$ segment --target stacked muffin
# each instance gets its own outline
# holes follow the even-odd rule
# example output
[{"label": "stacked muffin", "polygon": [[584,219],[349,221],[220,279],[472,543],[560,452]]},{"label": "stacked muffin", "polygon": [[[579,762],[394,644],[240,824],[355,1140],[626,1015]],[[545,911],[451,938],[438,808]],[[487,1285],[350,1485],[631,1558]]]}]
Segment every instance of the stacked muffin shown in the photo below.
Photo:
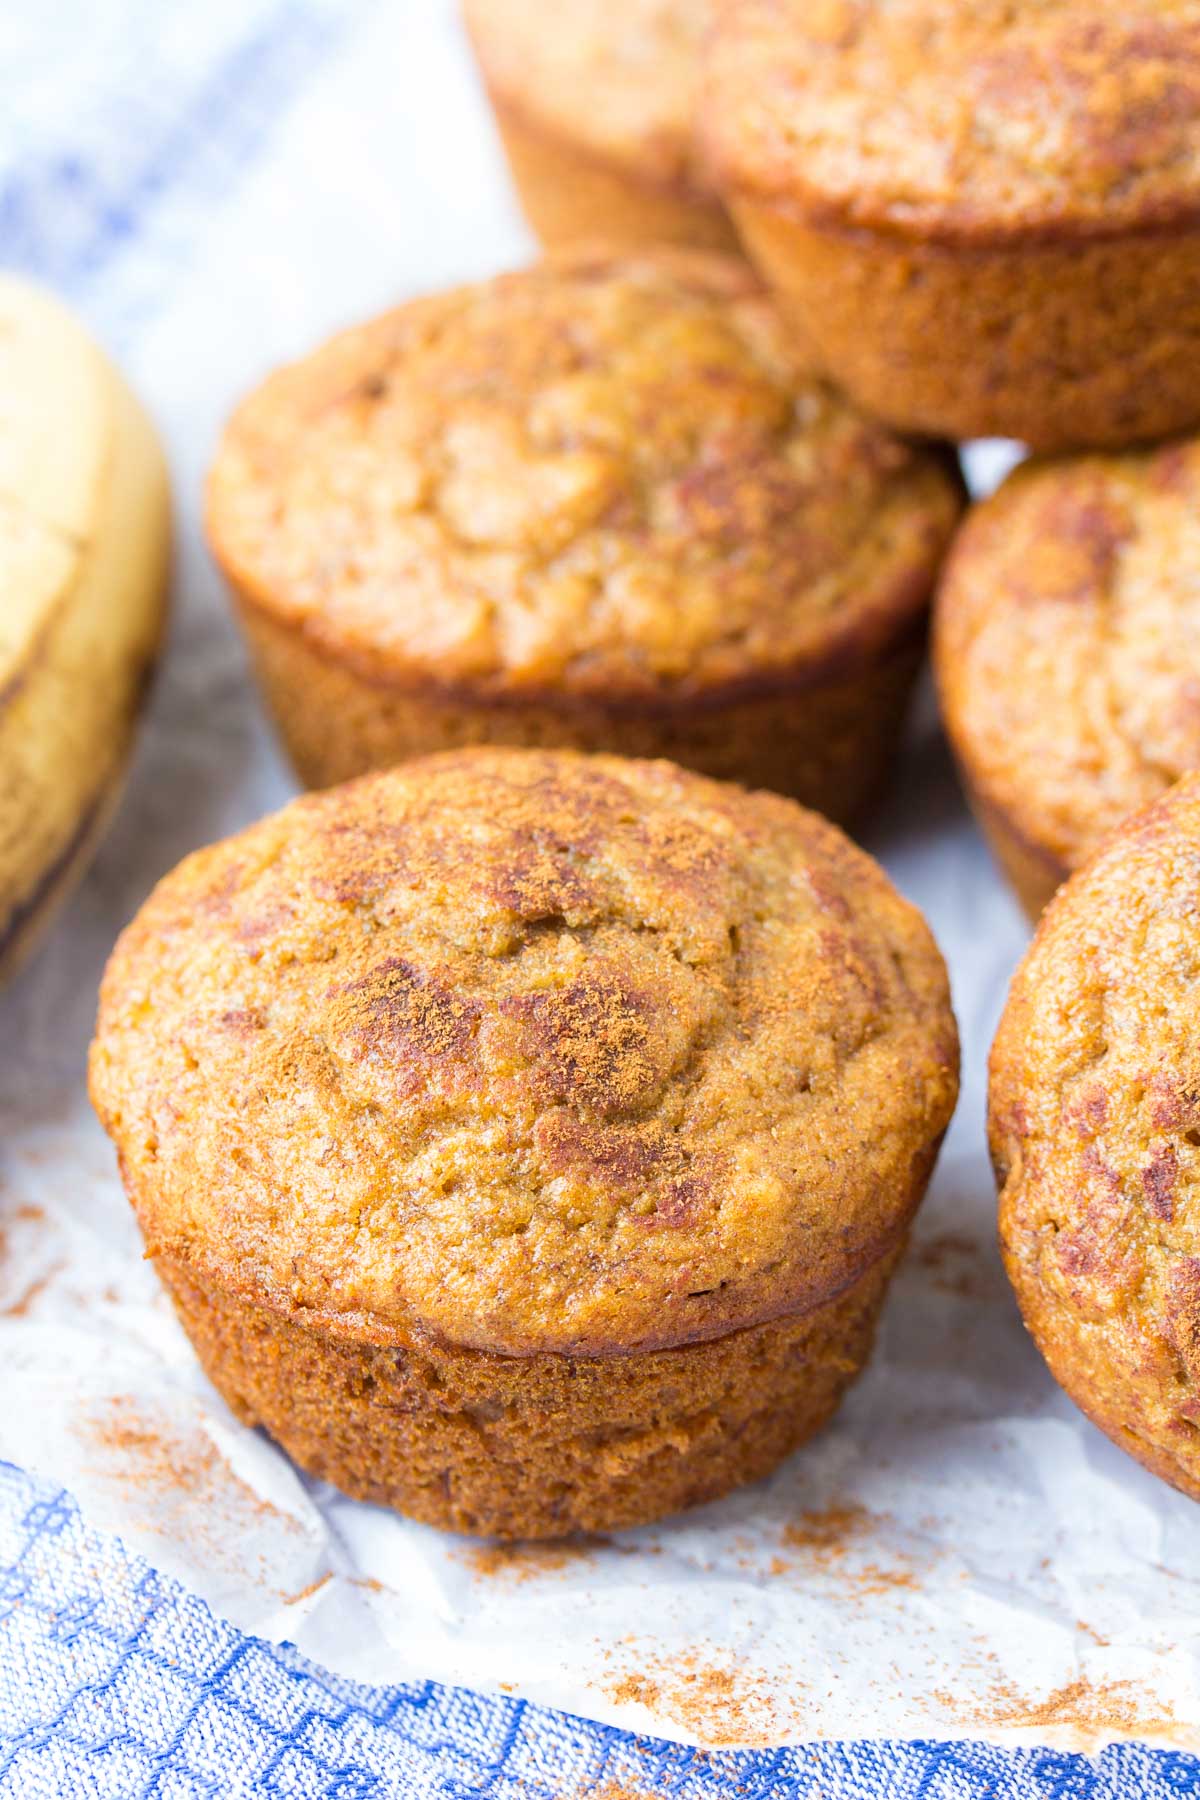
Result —
[{"label": "stacked muffin", "polygon": [[235,412],[209,480],[209,527],[271,707],[301,776],[326,791],[187,863],[162,885],[114,953],[104,991],[91,1083],[148,1242],[205,1367],[234,1407],[343,1489],[450,1528],[512,1538],[630,1525],[703,1501],[766,1472],[825,1421],[868,1355],[879,1309],[955,1104],[959,1052],[944,966],[923,922],[828,819],[856,817],[890,769],[926,638],[929,597],[965,500],[954,458],[898,438],[815,374],[758,278],[732,256],[663,245],[564,251],[555,261],[401,307],[273,376]]},{"label": "stacked muffin", "polygon": [[[1186,1211],[1200,1140],[1200,810],[1187,770],[1200,765],[1198,449],[1157,440],[1200,424],[1200,10],[1183,0],[1102,16],[1079,0],[559,0],[466,0],[466,19],[526,211],[552,259],[482,284],[403,305],[272,376],[236,410],[210,475],[207,522],[273,714],[310,796],[168,876],[120,941],[105,980],[91,1082],[146,1238],[204,1366],[235,1409],[343,1489],[455,1529],[514,1537],[618,1526],[698,1503],[764,1473],[823,1423],[868,1355],[877,1313],[956,1101],[958,1047],[943,964],[923,922],[831,821],[854,822],[892,766],[937,584],[933,645],[944,718],[977,814],[1031,913],[1118,827],[1053,905],[1018,980],[994,1054],[992,1129],[1009,1272],[1055,1375],[1120,1443],[1195,1493],[1200,1294]],[[1044,452],[967,517],[951,441],[998,432]]]},{"label": "stacked muffin", "polygon": [[234,590],[269,700],[303,779],[321,786],[434,749],[480,741],[667,755],[711,774],[779,788],[841,820],[859,811],[889,765],[923,647],[929,595],[963,503],[957,472],[943,453],[910,445],[862,414],[798,360],[781,317],[744,264],[702,253],[652,250],[617,258],[589,252],[401,307],[270,378],[233,416],[208,489],[210,537]]}]

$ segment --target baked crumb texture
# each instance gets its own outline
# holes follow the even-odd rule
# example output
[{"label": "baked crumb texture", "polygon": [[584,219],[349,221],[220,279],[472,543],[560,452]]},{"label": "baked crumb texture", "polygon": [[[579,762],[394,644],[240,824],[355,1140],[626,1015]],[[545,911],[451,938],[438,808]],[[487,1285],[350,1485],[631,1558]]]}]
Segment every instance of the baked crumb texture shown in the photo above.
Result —
[{"label": "baked crumb texture", "polygon": [[1192,774],[1127,822],[1053,900],[1016,979],[991,1056],[990,1142],[1000,1188],[1000,1225],[1005,1262],[1028,1326],[1055,1377],[1084,1412],[1121,1447],[1178,1489],[1200,1498],[1200,1266],[1189,1200],[1200,1166],[1200,1094],[1197,1081],[1196,975],[1200,960],[1200,778]]},{"label": "baked crumb texture", "polygon": [[209,536],[232,585],[274,714],[303,779],[322,786],[425,752],[478,741],[664,754],[711,774],[787,791],[841,820],[854,814],[879,785],[889,765],[923,643],[929,593],[963,502],[958,472],[941,453],[908,447],[798,366],[779,315],[741,263],[679,251],[618,262],[584,255],[401,307],[271,377],[234,415],[209,482]]},{"label": "baked crumb texture", "polygon": [[156,891],[118,943],[105,978],[90,1083],[147,1242],[210,1377],[243,1416],[263,1423],[301,1463],[347,1490],[455,1529],[517,1538],[605,1528],[657,1517],[761,1475],[827,1418],[869,1351],[875,1315],[955,1102],[958,1049],[943,965],[923,920],[837,829],[783,799],[710,782],[668,764],[496,749],[452,752],[299,801],[235,838],[189,857]]},{"label": "baked crumb texture", "polygon": [[1036,917],[1058,886],[1122,820],[1200,764],[1200,649],[1193,623],[1200,570],[1200,443],[1189,438],[1150,452],[1091,456],[1020,466],[991,498],[973,509],[947,564],[935,608],[934,657],[945,724],[981,823],[1030,915]]},{"label": "baked crumb texture", "polygon": [[738,248],[733,227],[697,154],[695,127],[703,46],[712,0],[562,0],[549,10],[542,0],[463,0],[464,20],[490,97],[522,206],[535,233],[552,250],[594,238],[622,250],[667,243],[732,252]]},{"label": "baked crumb texture", "polygon": [[825,367],[862,405],[901,428],[951,437],[1011,436],[1040,449],[1119,446],[1189,428],[1200,418],[1200,9],[1195,0],[1165,0],[1151,8],[1096,7],[1087,0],[978,0],[966,7],[936,0],[728,0],[716,13],[702,109],[707,154],[748,249],[814,343]]}]

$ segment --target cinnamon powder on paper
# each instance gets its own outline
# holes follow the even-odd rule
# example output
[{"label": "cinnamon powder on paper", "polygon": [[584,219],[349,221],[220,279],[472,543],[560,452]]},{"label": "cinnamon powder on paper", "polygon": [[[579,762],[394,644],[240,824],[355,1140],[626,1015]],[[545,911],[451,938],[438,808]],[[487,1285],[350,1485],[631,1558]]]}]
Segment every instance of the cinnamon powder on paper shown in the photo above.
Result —
[{"label": "cinnamon powder on paper", "polygon": [[1089,1681],[1082,1678],[1057,1687],[1043,1699],[1032,1699],[1015,1688],[1004,1689],[996,1711],[972,1722],[1008,1726],[1051,1726],[1065,1724],[1098,1739],[1155,1733],[1169,1734],[1178,1731],[1178,1722],[1168,1705],[1131,1681]]},{"label": "cinnamon powder on paper", "polygon": [[818,1565],[823,1567],[840,1559],[854,1540],[862,1537],[873,1521],[868,1509],[857,1503],[834,1503],[822,1509],[806,1511],[786,1525],[782,1535],[786,1546],[808,1552]]},{"label": "cinnamon powder on paper", "polygon": [[0,1306],[0,1316],[19,1319],[27,1316],[35,1302],[66,1265],[61,1262],[55,1262],[40,1276],[36,1278],[12,1301]]},{"label": "cinnamon powder on paper", "polygon": [[160,1499],[176,1494],[182,1499],[206,1491],[236,1498],[237,1509],[277,1522],[287,1530],[301,1529],[295,1520],[259,1496],[233,1470],[209,1439],[197,1431],[185,1436],[179,1429],[156,1426],[144,1417],[130,1396],[118,1396],[104,1402],[102,1415],[89,1421],[88,1435],[93,1443],[106,1450],[120,1452],[124,1460],[119,1470],[107,1472],[138,1494],[150,1493]]},{"label": "cinnamon powder on paper", "polygon": [[[838,1573],[845,1583],[848,1599],[860,1600],[891,1590],[919,1590],[921,1584],[914,1569],[903,1564],[893,1567],[873,1562],[851,1569],[842,1566],[849,1550],[866,1538],[880,1519],[858,1503],[833,1503],[824,1508],[804,1512],[785,1526],[782,1535],[784,1547],[804,1553],[803,1569]],[[768,1571],[775,1578],[798,1572],[795,1565],[785,1557],[775,1557]]]},{"label": "cinnamon powder on paper", "polygon": [[620,1548],[604,1535],[581,1534],[575,1537],[555,1542],[478,1543],[467,1547],[458,1555],[476,1578],[503,1578],[512,1583],[523,1583],[591,1560],[599,1548]]},{"label": "cinnamon powder on paper", "polygon": [[313,1580],[294,1593],[285,1593],[280,1596],[284,1604],[292,1605],[298,1604],[310,1598],[330,1581],[333,1577],[327,1572]]},{"label": "cinnamon powder on paper", "polygon": [[945,1232],[915,1244],[912,1251],[913,1264],[927,1273],[933,1286],[943,1293],[965,1300],[978,1300],[986,1297],[986,1284],[980,1258],[980,1245],[973,1239],[961,1233]]},{"label": "cinnamon powder on paper", "polygon": [[94,1421],[90,1433],[92,1441],[103,1448],[122,1452],[129,1460],[122,1473],[123,1480],[160,1491],[175,1488],[192,1490],[211,1483],[222,1462],[214,1446],[205,1439],[197,1439],[184,1444],[176,1436],[168,1439],[142,1418],[133,1401],[125,1397],[116,1397],[105,1403],[106,1416]]},{"label": "cinnamon powder on paper", "polygon": [[[1172,1710],[1157,1696],[1129,1681],[1092,1683],[1082,1678],[1058,1687],[1042,1699],[1033,1698],[1007,1683],[998,1685],[996,1708],[981,1709],[968,1715],[963,1722],[986,1728],[1035,1728],[1070,1727],[1097,1743],[1139,1735],[1172,1736],[1180,1729]],[[938,1695],[945,1704],[949,1697]]]},{"label": "cinnamon powder on paper", "polygon": [[[26,1316],[39,1296],[66,1265],[60,1260],[55,1262],[25,1287],[15,1298],[0,1305],[0,1316],[11,1318],[22,1318]],[[0,1259],[7,1257],[10,1247],[7,1227],[16,1224],[33,1226],[42,1224],[46,1218],[43,1209],[30,1203],[21,1203],[7,1215],[0,1229]]]},{"label": "cinnamon powder on paper", "polygon": [[[625,1674],[605,1686],[607,1697],[620,1704],[636,1703],[651,1708],[661,1708],[713,1748],[724,1745],[766,1744],[778,1738],[783,1728],[777,1716],[777,1685],[747,1670],[731,1670],[703,1662],[695,1652],[672,1658],[647,1657],[640,1668]],[[802,1685],[794,1676],[787,1685],[793,1694],[800,1692]]]}]

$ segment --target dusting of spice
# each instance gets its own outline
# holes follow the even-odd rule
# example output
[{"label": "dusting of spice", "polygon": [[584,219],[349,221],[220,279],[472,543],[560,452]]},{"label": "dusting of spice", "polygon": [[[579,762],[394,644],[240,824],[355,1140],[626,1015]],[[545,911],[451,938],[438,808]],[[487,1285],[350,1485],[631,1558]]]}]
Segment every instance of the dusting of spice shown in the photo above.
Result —
[{"label": "dusting of spice", "polygon": [[1093,1682],[1080,1678],[1060,1686],[1042,1698],[1029,1696],[1007,1683],[996,1684],[994,1706],[968,1711],[943,1692],[934,1695],[961,1723],[990,1731],[1021,1729],[1051,1732],[1056,1740],[1098,1748],[1112,1741],[1149,1737],[1194,1743],[1194,1734],[1185,1731],[1161,1697],[1129,1681]]},{"label": "dusting of spice", "polygon": [[[751,1670],[729,1668],[705,1662],[697,1651],[668,1659],[646,1654],[638,1659],[638,1667],[612,1680],[603,1688],[609,1699],[619,1704],[639,1704],[669,1717],[712,1748],[766,1746],[793,1732],[798,1722],[794,1710],[785,1723],[779,1715],[777,1684]],[[791,1698],[796,1702],[804,1686],[795,1676],[787,1682]],[[621,1647],[627,1654],[636,1640],[626,1638]]]},{"label": "dusting of spice", "polygon": [[785,1550],[800,1553],[795,1558],[777,1554],[767,1569],[772,1578],[836,1573],[845,1588],[848,1603],[893,1590],[918,1590],[921,1586],[916,1569],[903,1561],[888,1566],[875,1560],[865,1563],[848,1561],[851,1553],[865,1544],[887,1520],[858,1503],[842,1502],[803,1512],[783,1528],[782,1539]]},{"label": "dusting of spice", "polygon": [[239,1478],[213,1443],[198,1429],[187,1433],[174,1421],[151,1419],[130,1396],[117,1396],[103,1402],[86,1423],[86,1436],[99,1450],[119,1453],[120,1463],[105,1463],[104,1474],[127,1488],[130,1499],[146,1498],[152,1509],[140,1521],[146,1528],[168,1534],[176,1530],[179,1522],[175,1507],[188,1505],[188,1530],[194,1536],[203,1529],[201,1522],[208,1508],[235,1509],[241,1518],[248,1514],[285,1530],[302,1531],[298,1522],[265,1500]]},{"label": "dusting of spice", "polygon": [[475,1577],[482,1579],[501,1578],[513,1583],[523,1583],[593,1561],[596,1552],[601,1549],[620,1549],[610,1538],[600,1534],[579,1534],[574,1537],[556,1542],[477,1543],[467,1546],[457,1555]]},{"label": "dusting of spice", "polygon": [[[0,1317],[21,1318],[26,1316],[40,1295],[64,1266],[60,1260],[45,1269],[10,1300],[0,1301]],[[0,1230],[0,1262],[7,1262],[11,1254],[11,1227],[34,1227],[43,1224],[45,1216],[42,1208],[29,1203],[21,1203],[5,1214]]]},{"label": "dusting of spice", "polygon": [[824,1508],[805,1511],[784,1527],[783,1540],[787,1547],[813,1553],[813,1559],[822,1565],[840,1558],[854,1540],[859,1539],[869,1530],[874,1517],[859,1503],[834,1503]]},{"label": "dusting of spice", "polygon": [[285,1605],[297,1605],[310,1598],[323,1588],[332,1578],[331,1572],[327,1571],[294,1593],[280,1595]]},{"label": "dusting of spice", "polygon": [[40,1276],[34,1279],[15,1299],[0,1306],[0,1316],[13,1319],[19,1319],[27,1316],[40,1296],[65,1266],[62,1262],[55,1262]]},{"label": "dusting of spice", "polygon": [[978,1300],[986,1297],[987,1285],[981,1264],[980,1245],[973,1239],[960,1233],[946,1232],[916,1243],[912,1252],[912,1262],[928,1276],[931,1285],[940,1292],[965,1300]]},{"label": "dusting of spice", "polygon": [[1097,1645],[1101,1647],[1108,1647],[1110,1641],[1107,1637],[1102,1636],[1092,1625],[1081,1619],[1076,1621],[1075,1628],[1077,1632],[1088,1637]]}]

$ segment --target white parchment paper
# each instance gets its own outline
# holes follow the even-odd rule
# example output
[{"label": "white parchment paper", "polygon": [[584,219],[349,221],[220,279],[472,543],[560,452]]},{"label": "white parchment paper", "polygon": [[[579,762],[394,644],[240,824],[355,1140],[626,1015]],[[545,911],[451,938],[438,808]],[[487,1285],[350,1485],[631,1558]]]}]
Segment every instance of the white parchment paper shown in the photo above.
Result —
[{"label": "white parchment paper", "polygon": [[[0,1455],[63,1480],[95,1525],[113,1530],[243,1628],[292,1642],[333,1668],[376,1683],[420,1676],[511,1692],[637,1729],[704,1744],[765,1744],[819,1737],[978,1737],[1092,1747],[1115,1737],[1200,1746],[1200,1593],[1195,1547],[1200,1514],[1109,1445],[1057,1391],[1023,1332],[999,1263],[983,1130],[985,1054],[1026,929],[968,822],[927,702],[916,723],[892,804],[867,841],[931,920],[950,965],[964,1046],[963,1097],[908,1260],[892,1290],[873,1364],[829,1429],[766,1484],[656,1529],[554,1550],[483,1550],[345,1499],[299,1475],[264,1438],[239,1426],[203,1378],[142,1254],[106,1143],[86,1104],[82,1073],[100,969],[117,930],[180,855],[284,802],[293,787],[263,725],[224,603],[199,541],[200,477],[233,397],[272,364],[397,297],[520,261],[528,252],[471,70],[443,0],[371,12],[276,127],[262,157],[190,227],[176,265],[139,272],[156,301],[124,344],[126,363],[164,429],[176,475],[181,534],[176,627],[124,807],[94,869],[35,962],[0,999]],[[976,462],[985,479],[1005,453],[983,450]]]}]

